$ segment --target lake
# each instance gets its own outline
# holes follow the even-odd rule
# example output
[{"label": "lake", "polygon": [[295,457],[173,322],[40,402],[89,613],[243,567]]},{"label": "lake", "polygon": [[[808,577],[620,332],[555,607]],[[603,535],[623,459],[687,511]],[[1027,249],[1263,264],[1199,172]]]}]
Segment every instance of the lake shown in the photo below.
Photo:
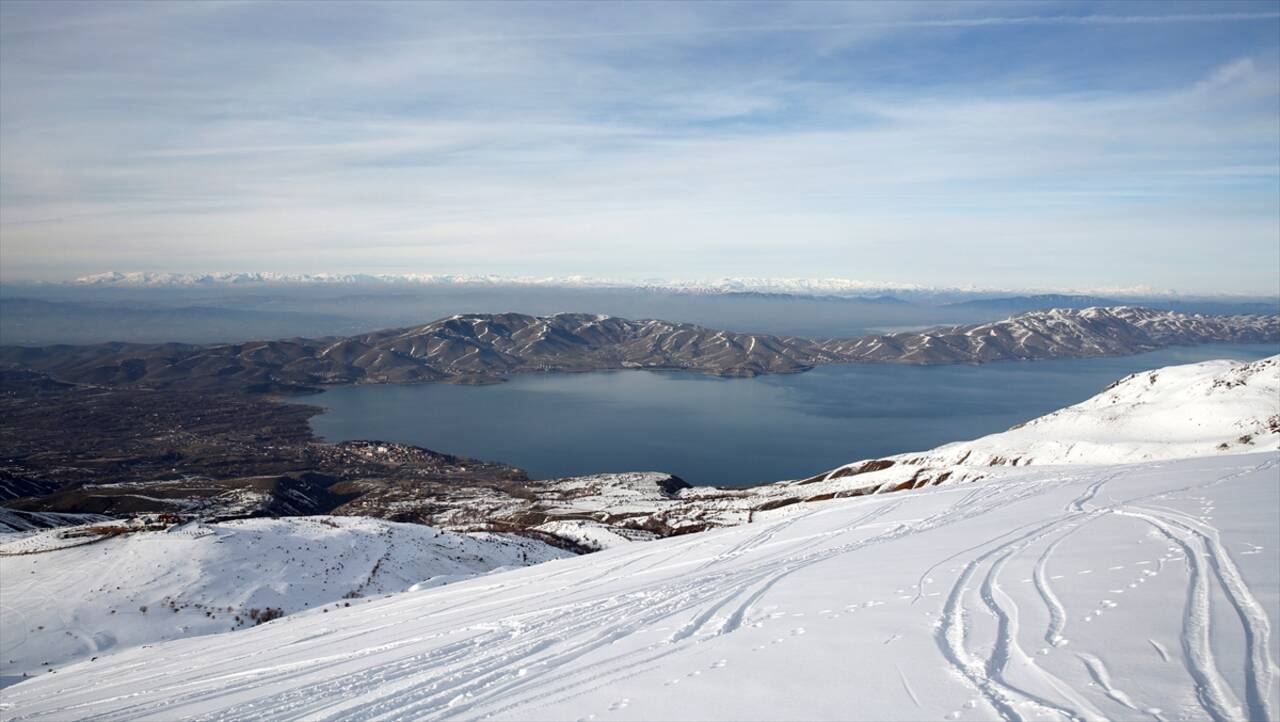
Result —
[{"label": "lake", "polygon": [[1277,345],[1210,344],[1168,349],[1127,357],[943,366],[860,364],[822,367],[800,374],[728,379],[681,372],[615,371],[574,374],[524,374],[496,386],[462,386],[441,384],[345,386],[304,398],[305,402],[326,407],[327,413],[312,418],[313,430],[328,441],[375,439],[408,443],[444,452],[514,464],[538,479],[610,471],[658,470],[676,474],[692,484],[736,485],[805,477],[855,460],[929,448],[992,433],[1090,397],[1121,376],[1146,369],[1218,358],[1252,360],[1279,353]]}]

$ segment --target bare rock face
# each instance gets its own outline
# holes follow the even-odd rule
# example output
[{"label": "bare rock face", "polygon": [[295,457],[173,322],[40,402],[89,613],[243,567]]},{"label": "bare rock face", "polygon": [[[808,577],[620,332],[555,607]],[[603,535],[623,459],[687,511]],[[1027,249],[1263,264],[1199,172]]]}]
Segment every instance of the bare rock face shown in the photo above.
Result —
[{"label": "bare rock face", "polygon": [[510,313],[455,316],[416,327],[386,330],[346,338],[302,339],[205,346],[178,344],[147,345],[111,343],[92,346],[0,347],[0,366],[45,372],[58,381],[114,387],[286,393],[352,383],[492,383],[521,372],[566,372],[617,369],[683,370],[725,376],[801,372],[818,365],[863,362],[941,364],[1133,354],[1167,346],[1214,342],[1280,342],[1280,317],[1192,315],[1133,307],[1031,312],[993,323],[848,339],[809,339],[717,331],[690,324],[650,320],[636,321],[600,315],[564,314],[542,317]]}]

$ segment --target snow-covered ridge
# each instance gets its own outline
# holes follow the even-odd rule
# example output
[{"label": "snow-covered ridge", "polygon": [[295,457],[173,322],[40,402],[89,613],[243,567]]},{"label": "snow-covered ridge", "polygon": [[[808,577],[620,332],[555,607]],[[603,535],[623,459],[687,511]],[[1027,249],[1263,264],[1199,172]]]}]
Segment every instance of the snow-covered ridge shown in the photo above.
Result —
[{"label": "snow-covered ridge", "polygon": [[[1129,375],[1086,401],[1033,420],[1009,430],[970,441],[948,444],[928,452],[902,454],[881,460],[914,467],[986,467],[1008,465],[1087,463],[1122,463],[1234,453],[1280,450],[1280,355],[1252,362],[1215,361],[1167,367]],[[827,478],[837,478],[874,461],[862,460],[832,471]]]},{"label": "snow-covered ridge", "polygon": [[759,523],[638,544],[345,607],[308,611],[230,634],[167,642],[73,665],[8,688],[0,699],[6,719],[18,721],[81,719],[300,719],[935,720],[1276,719],[1280,711],[1276,642],[1280,619],[1280,533],[1273,518],[1280,501],[1280,454],[1269,452],[1137,465],[1007,468],[1007,475],[977,484],[807,505]]},{"label": "snow-covered ridge", "polygon": [[382,273],[174,272],[107,271],[78,277],[66,282],[70,285],[94,287],[197,287],[295,285],[380,285],[458,287],[534,287],[576,289],[623,289],[695,294],[743,293],[843,297],[872,296],[888,294],[923,300],[985,299],[1024,294],[1067,294],[1101,296],[1118,299],[1233,299],[1256,298],[1258,294],[1225,292],[1208,294],[1188,294],[1172,289],[1142,285],[1089,287],[1051,286],[1019,287],[982,287],[971,285],[931,285],[900,281],[882,281],[833,277],[823,278],[793,277],[649,278],[641,279],[570,275],[522,275],[431,273]]},{"label": "snow-covered ridge", "polygon": [[1256,342],[1280,340],[1280,315],[1217,315],[1191,314],[1133,306],[1116,306],[1079,309],[1054,309],[1017,314],[999,321],[902,333],[820,341],[821,350],[840,358],[867,361],[929,364],[934,363],[965,363],[1015,359],[1060,358],[1131,354],[1170,345],[1199,343],[1206,339]]},{"label": "snow-covered ridge", "polygon": [[[969,285],[937,286],[897,281],[878,281],[835,277],[823,278],[791,277],[733,277],[690,279],[635,279],[585,276],[418,273],[379,274],[361,273],[204,272],[197,273],[107,271],[78,277],[69,282],[73,285],[108,287],[204,287],[270,285],[405,285],[475,287],[530,287],[598,289],[635,289],[697,294],[752,293],[815,296],[853,296],[896,294],[919,298],[948,297],[980,298],[1018,293],[1064,293],[1104,295],[1116,298],[1178,298],[1185,295],[1173,290],[1143,286],[1121,287],[1070,287],[986,288]],[[1222,293],[1211,296],[1217,298],[1252,297],[1247,294]]]},{"label": "snow-covered ridge", "polygon": [[110,271],[75,278],[71,283],[83,286],[123,286],[146,287],[294,284],[388,284],[442,286],[528,286],[580,288],[650,289],[702,293],[748,292],[817,295],[853,295],[898,291],[921,292],[931,289],[920,284],[897,282],[881,282],[839,278],[730,278],[691,280],[656,279],[638,280],[581,276],[508,276],[493,274],[448,274],[414,273],[390,274],[237,272],[202,273],[128,272]]},{"label": "snow-covered ridge", "polygon": [[884,363],[945,364],[1132,354],[1178,344],[1280,341],[1280,315],[1200,315],[1122,306],[1024,313],[993,323],[840,339],[810,339],[714,330],[693,324],[571,313],[540,316],[513,313],[457,315],[417,326],[382,330],[343,338],[299,339],[205,346],[114,344],[92,346],[0,347],[0,362],[49,373],[59,380],[78,383],[214,390],[254,388],[284,390],[354,383],[497,382],[514,373],[634,369],[682,370],[727,376],[802,372],[819,365],[871,362]]},{"label": "snow-covered ridge", "polygon": [[146,530],[118,521],[0,538],[0,677],[8,682],[57,669],[70,662],[165,640],[246,629],[268,619],[309,609],[345,607],[425,582],[435,585],[504,568],[565,557],[571,554],[531,539],[491,534],[467,535],[445,532],[425,526],[354,517],[292,517],[272,519],[264,518]]},{"label": "snow-covered ridge", "polygon": [[540,530],[595,547],[622,545],[631,540],[742,524],[792,513],[796,507],[837,499],[903,491],[931,486],[949,486],[1005,476],[1016,467],[1035,465],[1131,463],[1179,458],[1208,457],[1280,450],[1280,355],[1254,362],[1216,361],[1163,368],[1126,377],[1089,400],[997,434],[924,451],[856,461],[814,477],[749,487],[689,487],[659,473],[608,474],[530,482],[521,497],[493,493],[457,499],[456,504],[435,499],[422,502],[422,517],[444,528],[470,529],[493,523],[534,519]]},{"label": "snow-covered ridge", "polygon": [[0,507],[0,535],[39,531],[53,528],[86,524],[111,520],[111,517],[95,514],[70,514],[50,512],[32,512]]}]

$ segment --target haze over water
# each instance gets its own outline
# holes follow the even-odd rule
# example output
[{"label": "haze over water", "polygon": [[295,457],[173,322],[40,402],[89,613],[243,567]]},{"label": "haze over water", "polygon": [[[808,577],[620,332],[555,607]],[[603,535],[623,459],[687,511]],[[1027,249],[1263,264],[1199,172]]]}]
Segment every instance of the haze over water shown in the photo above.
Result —
[{"label": "haze over water", "polygon": [[376,439],[408,443],[440,451],[513,464],[539,479],[611,471],[659,470],[676,474],[693,484],[738,485],[804,477],[859,459],[917,450],[993,433],[1087,398],[1129,373],[1170,365],[1222,358],[1252,360],[1280,353],[1276,345],[1209,344],[1124,357],[947,366],[859,364],[823,367],[801,374],[729,379],[679,372],[626,371],[516,376],[506,383],[477,387],[440,384],[342,386],[305,400],[329,409],[312,420],[314,430],[327,440]]}]

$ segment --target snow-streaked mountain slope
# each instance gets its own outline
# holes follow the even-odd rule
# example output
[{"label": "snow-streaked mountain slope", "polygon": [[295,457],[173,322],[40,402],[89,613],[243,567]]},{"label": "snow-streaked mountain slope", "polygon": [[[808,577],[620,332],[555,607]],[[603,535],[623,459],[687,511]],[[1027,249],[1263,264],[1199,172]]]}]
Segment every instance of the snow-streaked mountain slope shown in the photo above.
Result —
[{"label": "snow-streaked mountain slope", "polygon": [[0,675],[8,682],[119,649],[170,639],[243,629],[263,618],[317,607],[363,603],[359,599],[403,590],[433,577],[459,578],[570,555],[566,552],[534,540],[487,534],[473,536],[443,532],[425,526],[346,517],[297,517],[186,525],[163,531],[131,531],[124,522],[49,531],[0,544]]},{"label": "snow-streaked mountain slope", "polygon": [[[885,459],[910,466],[981,466],[1080,463],[1119,463],[1280,449],[1280,355],[1251,362],[1222,360],[1174,366],[1133,374],[1118,381],[1094,397],[1005,431],[975,440],[944,445],[928,452],[902,454]],[[833,471],[833,477],[867,462],[862,460]]]},{"label": "snow-streaked mountain slope", "polygon": [[5,535],[18,534],[52,528],[85,524],[103,521],[108,521],[111,517],[95,514],[72,514],[24,511],[0,507],[0,541],[5,541]]},{"label": "snow-streaked mountain slope", "polygon": [[1123,306],[1111,308],[1059,309],[1026,313],[990,323],[849,338],[816,339],[714,330],[693,324],[655,320],[631,320],[599,314],[563,313],[543,317],[516,313],[455,315],[415,327],[387,329],[343,338],[299,339],[211,345],[106,343],[88,346],[0,347],[0,365],[42,373],[62,383],[178,390],[298,391],[352,383],[497,382],[517,373],[572,372],[613,369],[682,370],[724,376],[797,373],[822,365],[872,362],[926,365],[1127,355],[1169,346],[1212,342],[1269,343],[1280,341],[1280,315],[1209,316]]},{"label": "snow-streaked mountain slope", "polygon": [[69,667],[3,690],[4,717],[14,720],[77,719],[557,719],[1275,719],[1278,713],[1276,626],[1280,623],[1280,534],[1274,516],[1280,501],[1280,453],[1262,453],[1130,465],[1007,468],[998,480],[800,506],[766,522],[626,546],[321,613],[314,609],[241,632],[161,644]]}]

